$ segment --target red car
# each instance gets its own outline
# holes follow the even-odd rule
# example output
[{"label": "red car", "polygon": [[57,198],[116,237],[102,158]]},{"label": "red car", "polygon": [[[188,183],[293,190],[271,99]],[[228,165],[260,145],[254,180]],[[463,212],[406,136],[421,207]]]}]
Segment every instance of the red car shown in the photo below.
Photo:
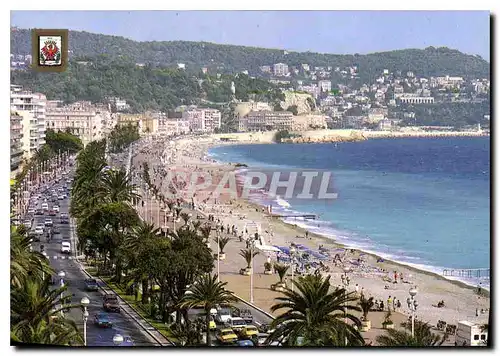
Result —
[{"label": "red car", "polygon": [[49,212],[49,216],[56,216],[56,212],[54,210],[50,210]]}]

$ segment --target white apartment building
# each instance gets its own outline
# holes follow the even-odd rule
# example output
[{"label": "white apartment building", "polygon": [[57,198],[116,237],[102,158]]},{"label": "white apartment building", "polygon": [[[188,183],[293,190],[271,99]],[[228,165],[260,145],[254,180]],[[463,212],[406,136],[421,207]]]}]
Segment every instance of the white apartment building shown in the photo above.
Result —
[{"label": "white apartment building", "polygon": [[408,94],[403,95],[405,96],[400,96],[399,99],[401,103],[420,104],[430,104],[434,103],[434,97],[429,97],[431,96],[425,97],[419,96],[415,96]]},{"label": "white apartment building", "polygon": [[320,93],[320,89],[317,85],[313,84],[312,85],[306,86],[298,86],[298,90],[306,92],[310,94],[316,99],[317,99]]},{"label": "white apartment building", "polygon": [[276,112],[270,111],[252,111],[245,117],[239,119],[239,132],[252,131],[258,131],[281,130],[291,130],[293,125],[293,113],[286,111],[280,111]]},{"label": "white apartment building", "polygon": [[190,131],[195,132],[214,132],[215,129],[220,129],[221,125],[221,115],[220,111],[216,109],[204,108],[197,108],[193,109],[188,109],[182,113],[182,119],[189,121]]},{"label": "white apartment building", "polygon": [[277,63],[273,65],[273,71],[275,76],[288,76],[289,74],[289,69],[287,64],[281,63]]},{"label": "white apartment building", "polygon": [[84,145],[92,141],[101,139],[103,136],[103,125],[106,129],[108,125],[107,120],[111,120],[111,116],[106,107],[93,105],[87,101],[81,101],[72,104],[60,107],[50,107],[46,114],[46,128],[56,131],[64,131],[68,130],[73,134],[79,137]]},{"label": "white apartment building", "polygon": [[185,134],[189,133],[190,129],[190,125],[189,121],[179,118],[161,118],[158,122],[158,131],[157,131],[160,136],[179,135]]},{"label": "white apartment building", "polygon": [[19,115],[15,112],[11,112],[10,119],[10,165],[11,177],[14,177],[17,173],[22,161],[23,156],[22,137],[23,133],[23,129],[22,125],[23,117]]},{"label": "white apartment building", "polygon": [[318,87],[319,87],[321,92],[328,92],[328,93],[332,90],[332,86],[331,81],[323,80],[318,82]]},{"label": "white apartment building", "polygon": [[46,99],[45,95],[38,93],[32,93],[31,91],[23,90],[21,86],[11,85],[10,101],[11,111],[15,111],[22,118],[21,122],[22,128],[22,149],[26,158],[28,159],[32,157],[35,152],[45,144],[45,119]]}]

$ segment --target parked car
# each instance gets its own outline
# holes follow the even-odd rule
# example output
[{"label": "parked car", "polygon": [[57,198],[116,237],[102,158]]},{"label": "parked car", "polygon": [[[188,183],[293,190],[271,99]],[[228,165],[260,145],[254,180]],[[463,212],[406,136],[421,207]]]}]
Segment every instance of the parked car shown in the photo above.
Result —
[{"label": "parked car", "polygon": [[117,296],[112,294],[105,294],[103,298],[103,307],[105,311],[118,312],[120,312],[120,305]]},{"label": "parked car", "polygon": [[252,347],[256,345],[250,340],[246,339],[244,340],[238,340],[237,342],[237,346],[242,347]]},{"label": "parked car", "polygon": [[245,320],[247,324],[251,324],[253,321],[253,317],[250,310],[248,309],[242,309],[244,310],[240,310],[240,314],[239,316]]},{"label": "parked car", "polygon": [[233,343],[237,341],[239,339],[238,338],[234,331],[230,328],[223,328],[225,329],[220,329],[216,334],[216,336],[217,340],[223,344]]},{"label": "parked car", "polygon": [[102,312],[97,314],[96,314],[94,318],[94,323],[99,327],[110,328],[112,327],[112,323],[109,318],[107,314]]},{"label": "parked car", "polygon": [[253,337],[258,335],[259,333],[257,327],[252,325],[247,325],[237,330],[237,331],[240,337],[244,338],[245,339],[253,338]]},{"label": "parked car", "polygon": [[232,317],[227,325],[236,331],[238,331],[238,329],[241,329],[247,326],[247,324],[243,318],[239,317]]},{"label": "parked car", "polygon": [[98,284],[96,279],[90,278],[85,280],[85,289],[88,291],[98,291]]}]

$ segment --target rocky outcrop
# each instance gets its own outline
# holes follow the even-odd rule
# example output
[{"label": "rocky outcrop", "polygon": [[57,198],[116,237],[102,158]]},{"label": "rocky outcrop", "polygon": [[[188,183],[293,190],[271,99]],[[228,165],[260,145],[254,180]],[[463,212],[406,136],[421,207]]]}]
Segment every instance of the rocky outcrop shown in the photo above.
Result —
[{"label": "rocky outcrop", "polygon": [[366,140],[362,133],[354,131],[350,131],[352,132],[348,135],[340,135],[336,134],[320,136],[311,137],[311,136],[307,137],[301,136],[282,140],[283,143],[318,143],[341,142],[354,142]]},{"label": "rocky outcrop", "polygon": [[280,105],[283,110],[287,110],[291,106],[297,106],[297,115],[312,113],[315,109],[315,101],[311,94],[304,93],[300,93],[288,91],[283,92],[285,96],[285,100],[280,102]]}]

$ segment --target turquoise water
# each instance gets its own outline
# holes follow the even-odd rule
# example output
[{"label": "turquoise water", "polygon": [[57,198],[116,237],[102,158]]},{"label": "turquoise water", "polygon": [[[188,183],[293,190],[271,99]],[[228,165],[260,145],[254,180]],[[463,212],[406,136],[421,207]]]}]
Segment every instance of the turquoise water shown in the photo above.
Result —
[{"label": "turquoise water", "polygon": [[[320,221],[294,220],[298,225],[333,238],[339,242],[426,270],[441,273],[444,268],[462,269],[490,267],[490,143],[488,137],[466,138],[425,138],[377,139],[353,143],[325,144],[242,145],[211,148],[209,153],[214,159],[229,162],[245,162],[251,171],[260,170],[289,171],[299,169],[314,169],[332,172],[332,183],[339,198],[333,200],[305,199],[289,198],[289,208],[282,201],[264,194],[253,195],[252,199],[262,204],[272,204],[274,212],[291,213],[312,213],[320,215]],[[475,285],[478,280],[464,280]],[[485,286],[489,280],[480,280]]]}]

